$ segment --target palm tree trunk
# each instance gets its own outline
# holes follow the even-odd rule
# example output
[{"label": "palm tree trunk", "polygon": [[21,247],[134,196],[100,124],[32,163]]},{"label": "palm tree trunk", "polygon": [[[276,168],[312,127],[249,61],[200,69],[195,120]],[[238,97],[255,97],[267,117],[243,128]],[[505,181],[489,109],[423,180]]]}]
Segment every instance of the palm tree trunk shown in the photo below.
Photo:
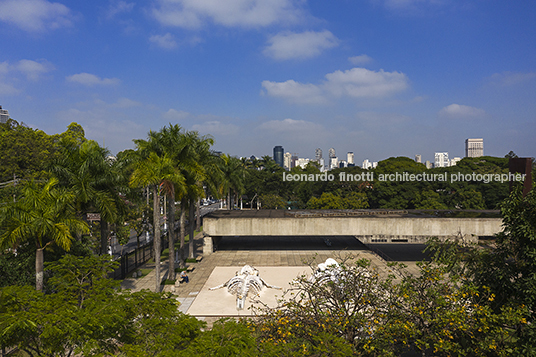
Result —
[{"label": "palm tree trunk", "polygon": [[101,214],[100,226],[101,240],[100,244],[101,242],[100,254],[103,255],[107,254],[108,250],[108,222],[103,219],[102,215]]},{"label": "palm tree trunk", "polygon": [[184,265],[184,256],[185,234],[185,226],[187,201],[184,197],[181,201],[181,205],[180,226],[180,246],[179,257],[180,263],[183,268]]},{"label": "palm tree trunk", "polygon": [[168,203],[169,207],[168,212],[168,243],[169,241],[168,248],[169,252],[168,271],[168,279],[173,280],[175,279],[175,251],[174,247],[175,241],[175,204],[174,199],[175,201],[174,194],[173,197],[169,197]]},{"label": "palm tree trunk", "polygon": [[196,204],[196,229],[199,229],[201,225],[200,207],[200,198],[198,198]]},{"label": "palm tree trunk", "polygon": [[190,260],[195,258],[194,253],[194,237],[195,223],[194,219],[195,203],[190,198],[189,213],[189,256]]},{"label": "palm tree trunk", "polygon": [[43,260],[44,262],[43,254],[44,248],[38,248],[36,252],[36,290],[40,292],[43,288],[44,268]]},{"label": "palm tree trunk", "polygon": [[161,277],[160,276],[160,222],[160,207],[158,190],[158,186],[156,184],[153,189],[153,203],[154,210],[153,208],[154,241],[153,239],[155,258],[155,292],[160,292]]},{"label": "palm tree trunk", "polygon": [[229,210],[233,209],[231,207],[231,190],[229,189],[227,197],[227,206],[228,210]]}]

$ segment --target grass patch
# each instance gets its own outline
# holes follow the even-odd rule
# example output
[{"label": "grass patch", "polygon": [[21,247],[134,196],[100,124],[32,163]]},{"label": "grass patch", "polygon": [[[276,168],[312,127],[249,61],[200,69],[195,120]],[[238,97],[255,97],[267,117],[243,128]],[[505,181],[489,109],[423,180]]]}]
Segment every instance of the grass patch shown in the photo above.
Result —
[{"label": "grass patch", "polygon": [[188,258],[184,261],[187,263],[197,263],[197,260],[194,258]]},{"label": "grass patch", "polygon": [[165,279],[167,280],[162,281],[161,285],[175,285],[175,281],[177,280]]},{"label": "grass patch", "polygon": [[[194,231],[194,236],[203,231],[202,226],[199,229]],[[177,239],[177,242],[175,242],[175,248],[180,248],[180,239]],[[188,233],[185,237],[185,246],[188,242],[189,244],[189,235]]]},{"label": "grass patch", "polygon": [[151,270],[152,272],[152,269],[146,268],[142,269],[139,269],[138,271],[138,275],[140,271],[142,273],[141,277],[146,276]]},{"label": "grass patch", "polygon": [[183,271],[187,271],[187,268],[175,268],[175,272],[178,273],[179,273]]}]

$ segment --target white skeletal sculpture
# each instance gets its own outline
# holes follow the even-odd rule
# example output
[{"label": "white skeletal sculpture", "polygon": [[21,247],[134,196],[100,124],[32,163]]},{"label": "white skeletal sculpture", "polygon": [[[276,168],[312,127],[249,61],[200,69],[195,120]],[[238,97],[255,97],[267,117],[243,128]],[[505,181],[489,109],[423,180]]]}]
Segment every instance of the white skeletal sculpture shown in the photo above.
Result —
[{"label": "white skeletal sculpture", "polygon": [[263,286],[274,289],[281,289],[280,287],[274,286],[267,283],[261,278],[259,276],[259,271],[253,267],[246,265],[239,271],[237,271],[235,276],[230,279],[225,283],[209,289],[210,290],[215,290],[223,287],[227,287],[228,292],[237,297],[237,305],[236,306],[238,310],[242,310],[244,306],[247,297],[250,291],[256,296],[259,296]]},{"label": "white skeletal sculpture", "polygon": [[336,284],[340,281],[341,275],[343,272],[337,261],[331,258],[329,258],[323,263],[318,264],[316,271],[313,274],[310,279],[311,282],[316,282],[320,284],[323,284],[331,281]]}]

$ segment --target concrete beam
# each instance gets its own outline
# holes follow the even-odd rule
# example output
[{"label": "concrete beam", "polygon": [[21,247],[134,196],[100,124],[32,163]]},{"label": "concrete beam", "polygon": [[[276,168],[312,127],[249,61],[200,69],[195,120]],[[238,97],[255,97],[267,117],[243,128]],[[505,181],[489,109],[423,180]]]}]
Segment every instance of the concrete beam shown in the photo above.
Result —
[{"label": "concrete beam", "polygon": [[367,237],[372,240],[387,237],[404,240],[408,238],[408,243],[422,243],[423,237],[466,237],[493,236],[502,230],[502,218],[446,218],[424,217],[372,217],[368,216],[346,217],[308,217],[304,218],[286,217],[276,218],[234,217],[205,217],[204,231],[211,236],[350,236]]}]

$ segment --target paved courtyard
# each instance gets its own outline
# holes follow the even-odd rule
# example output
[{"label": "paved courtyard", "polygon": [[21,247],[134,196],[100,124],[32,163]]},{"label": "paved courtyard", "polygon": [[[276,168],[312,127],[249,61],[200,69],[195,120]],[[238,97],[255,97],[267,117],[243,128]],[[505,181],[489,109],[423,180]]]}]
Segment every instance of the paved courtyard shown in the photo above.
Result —
[{"label": "paved courtyard", "polygon": [[[198,263],[190,263],[189,267],[194,270],[188,273],[191,282],[179,284],[175,287],[169,286],[162,286],[162,290],[173,291],[181,305],[180,311],[188,313],[199,294],[205,291],[202,296],[203,308],[196,307],[192,310],[199,319],[213,320],[218,311],[223,311],[217,303],[211,304],[206,295],[208,288],[222,283],[234,275],[234,271],[247,264],[264,271],[263,278],[269,283],[273,280],[282,273],[282,269],[268,269],[268,267],[289,267],[289,272],[307,271],[309,261],[315,264],[323,262],[328,258],[344,257],[349,255],[358,259],[363,258],[370,260],[372,268],[377,270],[380,275],[385,275],[391,272],[384,259],[369,249],[353,237],[246,237],[225,237],[219,243],[216,251],[212,254],[205,257]],[[418,253],[422,247],[416,247],[384,245],[378,247],[396,256],[397,260],[405,260],[404,264],[408,265],[409,272],[416,272],[415,262],[402,258],[407,255],[413,259],[420,257]],[[155,284],[154,269],[147,275],[137,279],[132,278],[126,279],[122,282],[122,288],[136,290],[147,289],[154,291]],[[219,278],[206,283],[218,267],[233,267],[233,272],[218,273]],[[202,255],[202,234],[196,235],[196,251],[198,256]],[[167,262],[162,262],[162,278],[167,279]],[[215,295],[228,294],[224,288]],[[230,316],[227,312],[220,316]],[[287,279],[292,280],[291,273]],[[405,248],[410,253],[404,253]]]}]

